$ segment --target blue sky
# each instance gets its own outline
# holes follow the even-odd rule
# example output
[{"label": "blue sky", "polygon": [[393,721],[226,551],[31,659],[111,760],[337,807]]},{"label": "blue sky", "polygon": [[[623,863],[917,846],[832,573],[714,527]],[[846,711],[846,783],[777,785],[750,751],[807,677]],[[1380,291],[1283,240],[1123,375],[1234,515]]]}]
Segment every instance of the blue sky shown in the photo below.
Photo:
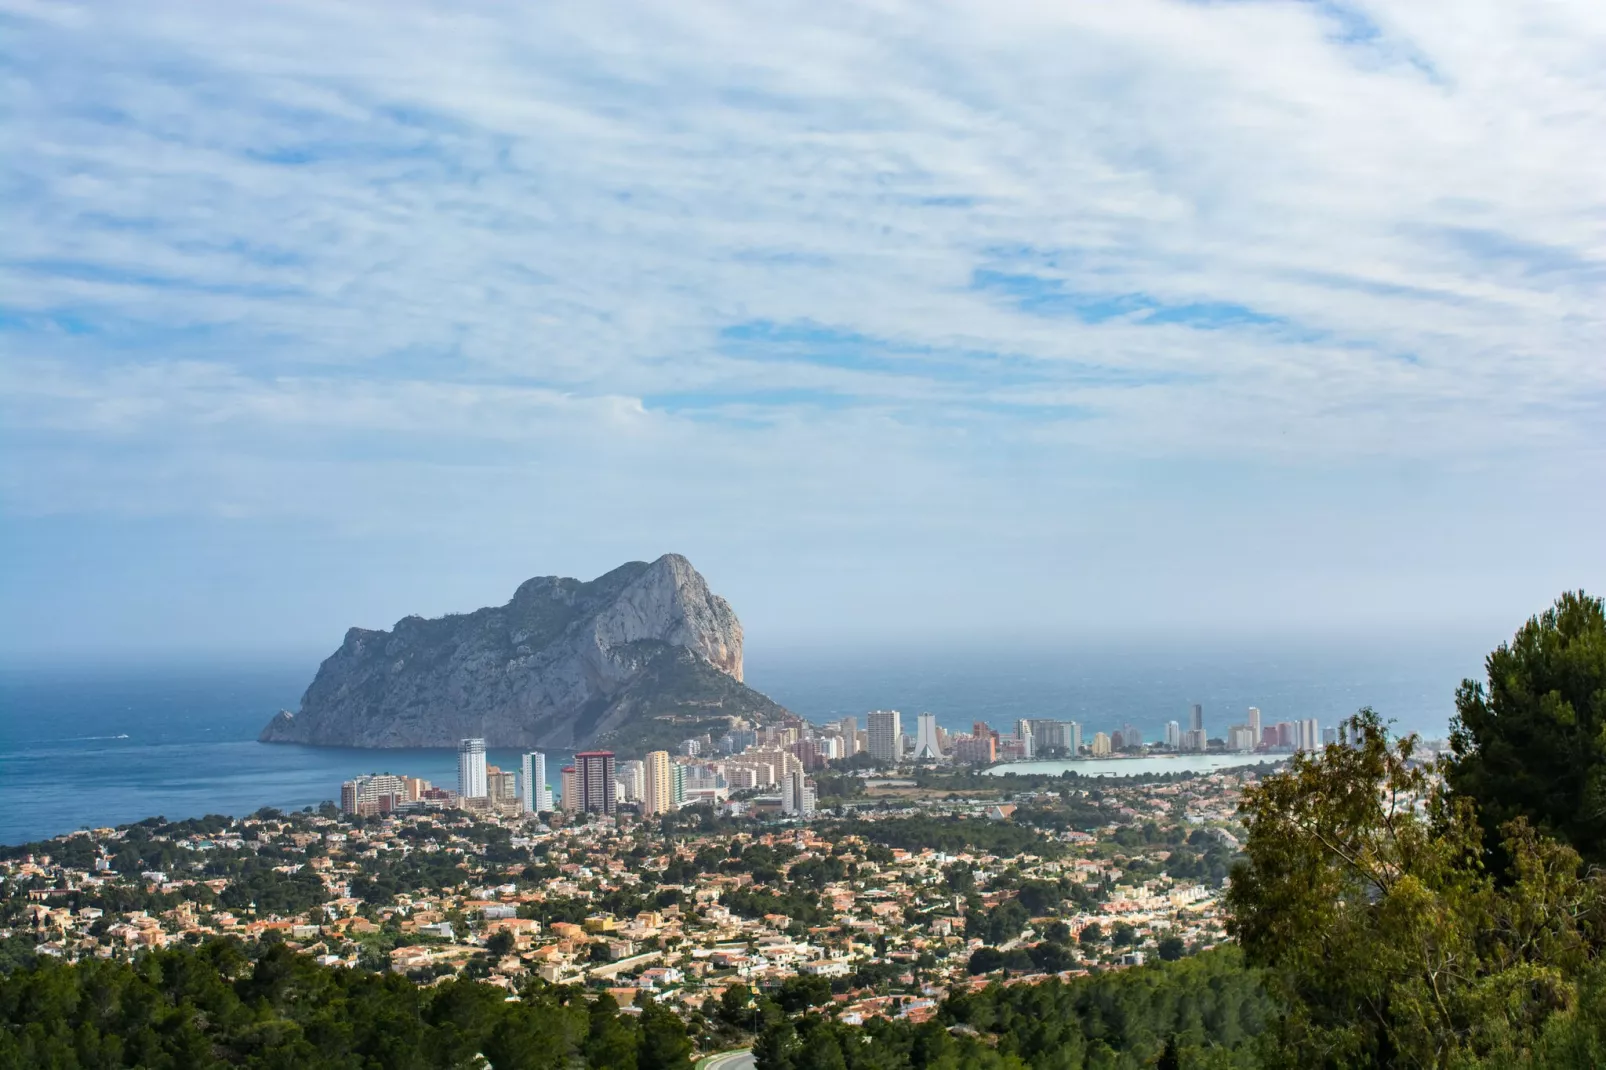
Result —
[{"label": "blue sky", "polygon": [[1308,632],[1407,634],[1458,628],[1497,638],[1564,588],[1606,585],[1606,8],[1596,2],[1360,4],[1249,2],[542,5],[395,3],[74,4],[0,0],[0,227],[1,655],[327,648],[345,628],[499,602],[530,574],[596,575],[622,560],[685,552],[735,604],[756,644]]}]

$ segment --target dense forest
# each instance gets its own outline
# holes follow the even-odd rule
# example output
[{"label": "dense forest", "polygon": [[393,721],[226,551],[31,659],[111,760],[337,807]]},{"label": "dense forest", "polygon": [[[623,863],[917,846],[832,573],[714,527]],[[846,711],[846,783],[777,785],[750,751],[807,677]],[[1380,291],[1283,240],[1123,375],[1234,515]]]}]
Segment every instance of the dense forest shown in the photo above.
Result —
[{"label": "dense forest", "polygon": [[235,942],[216,941],[200,947],[155,951],[133,963],[94,960],[70,966],[47,961],[0,978],[0,1069],[82,1067],[196,1068],[234,1066],[283,1068],[362,1067],[404,1068],[493,1066],[499,1070],[570,1070],[582,1067],[647,1070],[690,1066],[691,1043],[678,1016],[647,1001],[638,1016],[624,1015],[606,993],[590,999],[578,988],[536,985],[511,1002],[503,989],[467,980],[453,980],[423,988],[398,975],[323,967],[281,945],[266,945],[253,963]]}]

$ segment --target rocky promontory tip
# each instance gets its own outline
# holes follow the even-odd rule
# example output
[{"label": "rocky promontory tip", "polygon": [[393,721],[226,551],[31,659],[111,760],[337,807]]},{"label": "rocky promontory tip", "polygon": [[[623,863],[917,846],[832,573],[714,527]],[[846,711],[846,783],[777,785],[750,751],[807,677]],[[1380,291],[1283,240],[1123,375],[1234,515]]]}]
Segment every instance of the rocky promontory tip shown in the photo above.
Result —
[{"label": "rocky promontory tip", "polygon": [[768,722],[787,716],[783,708],[742,684],[742,627],[727,601],[714,594],[685,557],[669,553],[652,562],[631,562],[588,582],[546,575],[524,582],[506,605],[438,618],[404,617],[389,631],[349,628],[339,649],[324,661],[296,712],[282,711],[262,730],[261,741],[381,748],[453,746],[463,737],[483,736],[491,746],[564,748],[604,745],[630,750],[665,745],[742,720]]}]

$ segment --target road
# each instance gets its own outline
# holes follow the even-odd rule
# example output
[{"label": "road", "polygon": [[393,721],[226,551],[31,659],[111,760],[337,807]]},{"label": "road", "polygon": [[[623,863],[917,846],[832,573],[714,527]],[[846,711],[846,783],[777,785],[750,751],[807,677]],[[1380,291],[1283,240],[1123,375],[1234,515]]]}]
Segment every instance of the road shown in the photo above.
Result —
[{"label": "road", "polygon": [[714,1054],[697,1063],[697,1070],[754,1070],[755,1064],[751,1050],[745,1049]]}]

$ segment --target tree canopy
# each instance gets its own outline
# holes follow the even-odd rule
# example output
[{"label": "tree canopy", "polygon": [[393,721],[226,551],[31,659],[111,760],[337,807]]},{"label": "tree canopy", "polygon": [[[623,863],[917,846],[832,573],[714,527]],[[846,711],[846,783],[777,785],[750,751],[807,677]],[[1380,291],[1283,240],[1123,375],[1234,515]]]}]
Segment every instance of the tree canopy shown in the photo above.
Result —
[{"label": "tree canopy", "polygon": [[1503,644],[1486,658],[1487,684],[1464,680],[1456,696],[1457,717],[1452,729],[1453,758],[1445,772],[1452,789],[1477,803],[1484,830],[1496,844],[1503,824],[1521,816],[1543,832],[1568,842],[1587,862],[1606,865],[1606,611],[1601,600],[1581,591],[1564,594],[1548,611],[1526,622],[1509,644]]}]

